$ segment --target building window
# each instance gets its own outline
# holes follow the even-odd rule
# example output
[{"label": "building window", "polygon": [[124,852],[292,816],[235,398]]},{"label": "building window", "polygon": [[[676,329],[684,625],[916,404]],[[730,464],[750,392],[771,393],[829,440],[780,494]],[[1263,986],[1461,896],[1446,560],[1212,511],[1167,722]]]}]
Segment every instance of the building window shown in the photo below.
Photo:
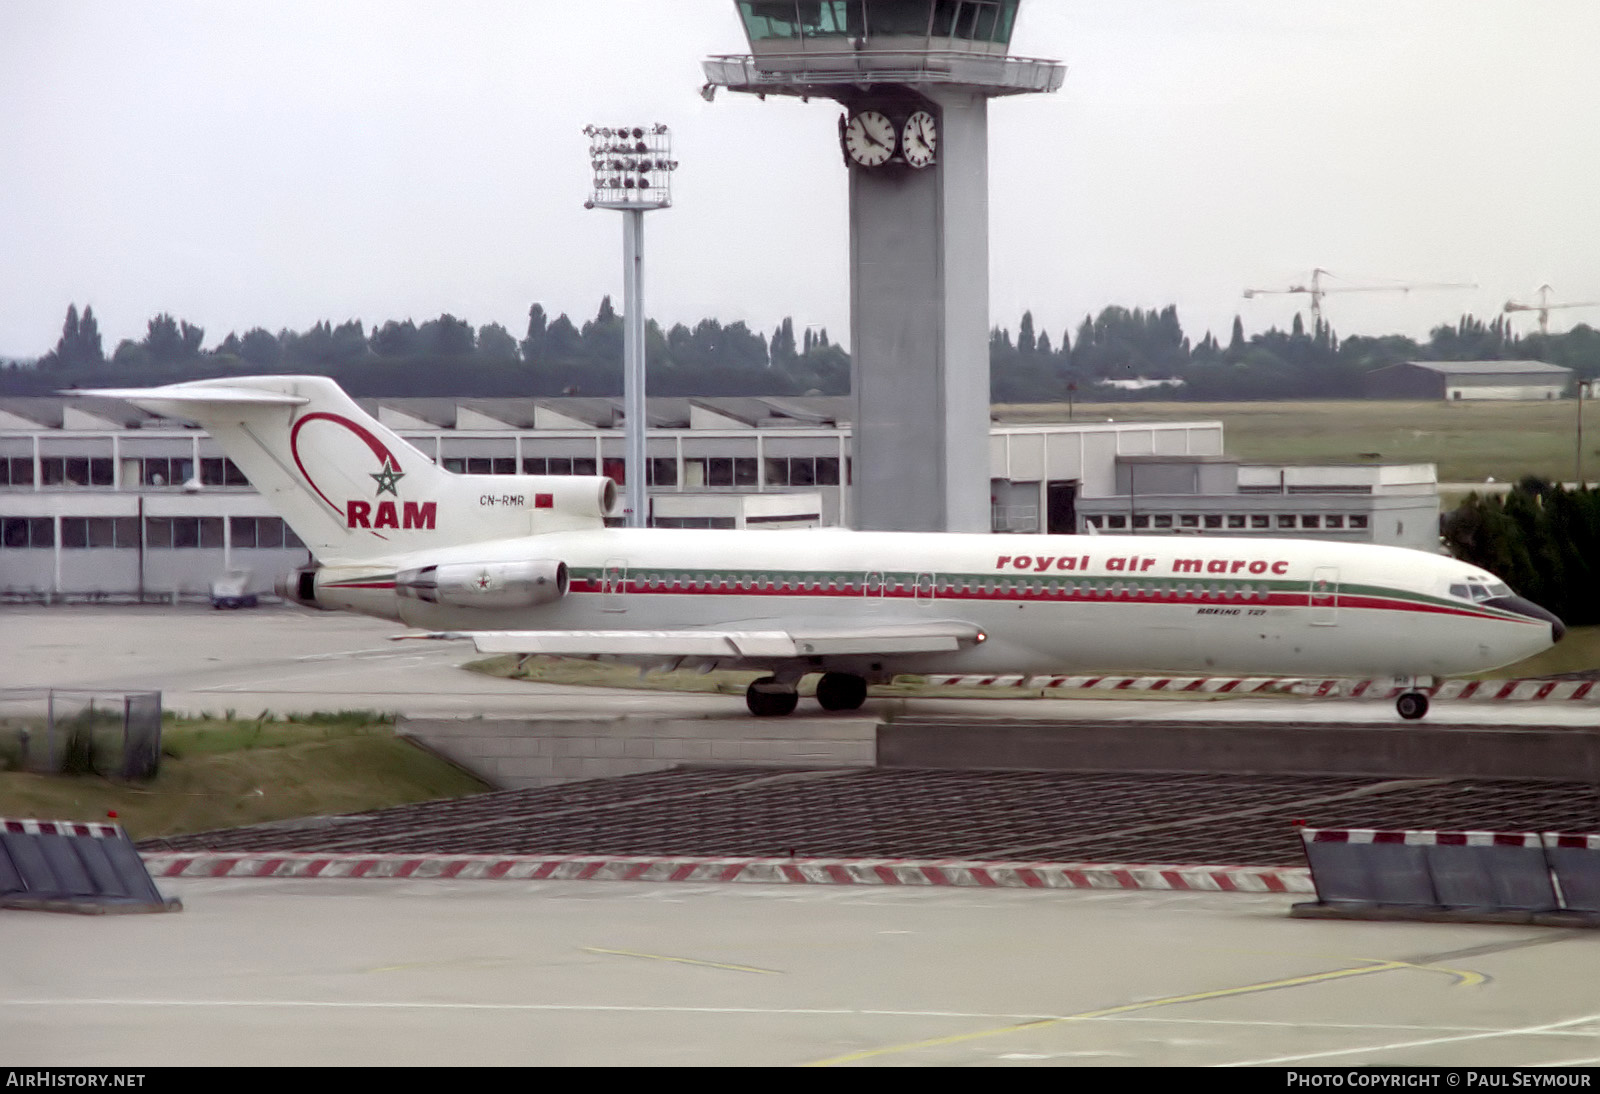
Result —
[{"label": "building window", "polygon": [[1111,515],[1106,518],[1107,527],[1114,529],[1125,529],[1127,526],[1127,517],[1120,515]]},{"label": "building window", "polygon": [[1295,515],[1291,514],[1279,514],[1277,517],[1277,527],[1281,529],[1291,529],[1295,527],[1296,521]]},{"label": "building window", "polygon": [[229,517],[231,546],[235,549],[254,549],[303,548],[304,544],[280,518],[274,517]]},{"label": "building window", "polygon": [[31,486],[34,481],[34,465],[31,457],[14,457],[0,459],[0,486]]},{"label": "building window", "polygon": [[676,459],[670,458],[651,458],[648,462],[648,480],[649,485],[666,486],[675,486],[678,480]]},{"label": "building window", "polygon": [[753,457],[746,458],[735,458],[733,462],[734,466],[734,486],[749,486],[753,487],[757,485],[757,460]]},{"label": "building window", "polygon": [[733,485],[733,458],[722,458],[707,458],[706,463],[706,485],[713,486],[727,487]]},{"label": "building window", "polygon": [[250,485],[247,478],[229,458],[202,458],[201,463],[201,473],[200,480],[203,485],[235,487],[246,487]]},{"label": "building window", "polygon": [[1368,517],[1365,515],[1349,515],[1349,527],[1354,530],[1364,530],[1368,528]]},{"label": "building window", "polygon": [[190,549],[198,548],[217,549],[223,547],[223,525],[221,517],[180,517],[166,518],[148,517],[146,521],[146,546],[153,548]]},{"label": "building window", "polygon": [[1319,529],[1321,526],[1321,519],[1320,515],[1308,515],[1301,516],[1301,527],[1305,529]]},{"label": "building window", "polygon": [[1269,518],[1267,514],[1251,514],[1251,527],[1254,529],[1260,529],[1264,530],[1269,528]]},{"label": "building window", "polygon": [[50,517],[34,518],[0,518],[0,546],[9,549],[50,548],[55,545],[54,522]]},{"label": "building window", "polygon": [[146,486],[180,486],[193,476],[193,461],[188,459],[157,457],[150,457],[140,460],[128,461],[138,466],[139,482]]},{"label": "building window", "polygon": [[1158,514],[1153,517],[1153,523],[1155,528],[1162,529],[1170,529],[1173,525],[1172,516],[1167,514]]},{"label": "building window", "polygon": [[1326,518],[1326,528],[1331,529],[1342,529],[1344,526],[1344,517],[1341,515],[1328,515]]},{"label": "building window", "polygon": [[1245,527],[1245,516],[1241,514],[1231,514],[1227,516],[1227,527],[1231,529],[1241,529]]},{"label": "building window", "polygon": [[1135,514],[1132,519],[1132,527],[1135,529],[1148,529],[1150,526],[1150,517],[1146,514]]},{"label": "building window", "polygon": [[[113,467],[111,458],[67,457],[43,457],[40,462],[40,477],[42,485],[59,486],[111,486],[113,479]],[[185,469],[189,466],[188,461],[183,461]]]},{"label": "building window", "polygon": [[1179,516],[1179,527],[1192,529],[1199,527],[1199,517],[1195,514],[1184,514]]},{"label": "building window", "polygon": [[1204,517],[1204,527],[1210,529],[1220,529],[1223,527],[1221,514],[1206,514]]}]

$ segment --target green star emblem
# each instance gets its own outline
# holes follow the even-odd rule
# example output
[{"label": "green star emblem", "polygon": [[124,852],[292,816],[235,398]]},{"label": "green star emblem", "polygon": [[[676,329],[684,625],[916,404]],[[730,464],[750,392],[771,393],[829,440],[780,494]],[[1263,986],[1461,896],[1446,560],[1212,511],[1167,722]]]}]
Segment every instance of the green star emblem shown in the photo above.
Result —
[{"label": "green star emblem", "polygon": [[376,494],[387,492],[397,496],[397,486],[399,479],[404,478],[404,473],[395,468],[391,461],[386,458],[382,472],[370,473],[376,481]]}]

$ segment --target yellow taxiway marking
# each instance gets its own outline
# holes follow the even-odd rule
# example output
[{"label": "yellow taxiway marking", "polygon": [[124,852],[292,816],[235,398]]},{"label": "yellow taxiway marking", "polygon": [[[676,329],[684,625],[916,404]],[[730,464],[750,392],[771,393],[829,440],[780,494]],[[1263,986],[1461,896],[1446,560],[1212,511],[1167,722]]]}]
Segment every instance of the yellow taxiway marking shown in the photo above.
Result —
[{"label": "yellow taxiway marking", "polygon": [[683,957],[653,954],[633,951],[592,947],[582,947],[584,952],[607,955],[623,956],[723,969],[735,971],[771,975],[781,975],[780,971],[736,964],[707,961]]},{"label": "yellow taxiway marking", "polygon": [[1098,1019],[1171,1005],[1223,998],[1337,980],[1406,968],[1443,971],[1459,977],[1480,977],[1476,974],[1443,969],[1436,966],[1421,966],[1402,961],[1384,960],[1361,967],[1309,974],[1229,988],[1212,990],[1132,1003],[1069,1015],[1046,1018],[1000,1027],[865,1050],[812,1062],[806,1066],[833,1066],[876,1057],[1044,1028],[1061,1023]]}]

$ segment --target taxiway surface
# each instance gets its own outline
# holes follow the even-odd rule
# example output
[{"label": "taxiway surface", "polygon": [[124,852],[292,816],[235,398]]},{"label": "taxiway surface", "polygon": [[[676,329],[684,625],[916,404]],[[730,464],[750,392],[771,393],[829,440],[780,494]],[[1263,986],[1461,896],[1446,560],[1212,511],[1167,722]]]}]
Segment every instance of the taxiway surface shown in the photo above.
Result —
[{"label": "taxiway surface", "polygon": [[1600,1019],[1589,972],[1600,955],[1600,934],[1555,928],[1318,922],[1287,918],[1289,898],[1269,895],[554,882],[197,880],[162,882],[186,904],[181,914],[90,918],[8,911],[0,949],[0,1057],[13,1066],[270,1065],[1069,1065],[1544,1066],[1600,1064]]}]

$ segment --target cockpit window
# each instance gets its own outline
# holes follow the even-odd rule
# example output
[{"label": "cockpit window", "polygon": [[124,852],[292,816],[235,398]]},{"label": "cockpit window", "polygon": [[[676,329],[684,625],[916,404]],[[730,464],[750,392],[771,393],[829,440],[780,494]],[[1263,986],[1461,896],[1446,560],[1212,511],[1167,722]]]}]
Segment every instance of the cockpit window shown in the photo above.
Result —
[{"label": "cockpit window", "polygon": [[1450,586],[1450,595],[1480,603],[1493,599],[1514,596],[1513,591],[1504,582],[1479,580],[1466,583],[1455,583]]}]

